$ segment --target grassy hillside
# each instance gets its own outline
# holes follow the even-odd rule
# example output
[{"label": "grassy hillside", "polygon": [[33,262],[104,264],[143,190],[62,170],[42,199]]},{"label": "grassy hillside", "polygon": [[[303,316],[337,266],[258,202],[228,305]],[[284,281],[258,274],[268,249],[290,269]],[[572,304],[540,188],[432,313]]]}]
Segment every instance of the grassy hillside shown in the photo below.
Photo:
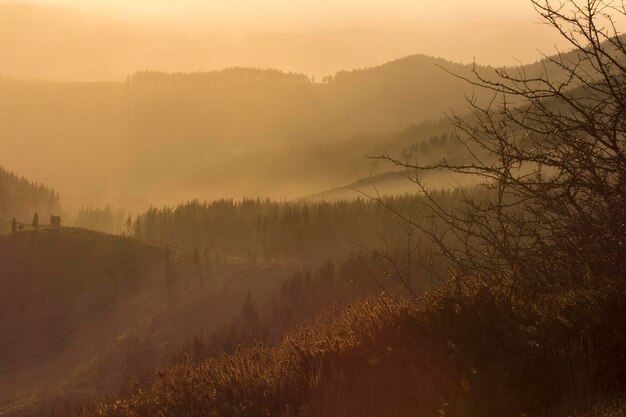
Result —
[{"label": "grassy hillside", "polygon": [[[146,271],[162,262],[162,248],[140,244],[86,231],[62,229],[19,232],[0,238],[0,285],[2,296],[0,331],[5,342],[0,349],[0,367],[2,371],[2,392],[9,394],[13,377],[19,390],[22,370],[34,364],[60,360],[57,356],[66,356],[77,347],[77,339],[94,337],[97,333],[89,330],[95,322],[111,313],[108,309],[120,295],[139,289]],[[103,330],[104,340],[112,335]]]},{"label": "grassy hillside", "polygon": [[168,364],[172,355],[195,335],[214,331],[234,316],[249,290],[261,301],[299,264],[250,262],[230,260],[223,262],[193,261],[191,254],[156,244],[77,229],[63,228],[59,230],[27,230],[0,237],[0,338],[4,341],[0,347],[0,413],[18,413],[22,409],[43,410],[67,400],[118,392],[124,381],[142,379],[147,369]]}]

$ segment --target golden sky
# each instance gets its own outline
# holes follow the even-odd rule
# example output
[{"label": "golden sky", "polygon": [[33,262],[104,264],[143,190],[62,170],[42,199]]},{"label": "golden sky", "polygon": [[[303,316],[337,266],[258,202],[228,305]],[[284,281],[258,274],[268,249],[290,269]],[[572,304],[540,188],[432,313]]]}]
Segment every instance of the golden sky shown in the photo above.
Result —
[{"label": "golden sky", "polygon": [[[409,28],[418,23],[431,27],[453,22],[518,22],[531,23],[535,16],[528,0],[371,0],[367,1],[359,0],[30,0],[42,4],[79,7],[84,9],[124,15],[157,17],[172,22],[189,22],[209,28],[227,30],[287,31],[300,30],[332,30],[355,27],[397,28],[398,24],[405,28]],[[482,28],[476,27],[475,31],[480,32]]]},{"label": "golden sky", "polygon": [[[553,54],[556,46],[564,51],[568,46],[553,29],[541,24],[529,0],[0,0],[0,4],[37,4],[75,11],[103,20],[103,38],[112,28],[147,37],[142,47],[125,58],[130,64],[106,69],[117,77],[141,68],[154,68],[170,70],[207,70],[233,65],[271,66],[318,75],[355,67],[376,65],[408,54],[424,54],[464,63],[475,62],[497,66],[536,62],[543,54]],[[310,45],[310,51],[298,50],[288,42],[258,52],[264,59],[254,59],[255,50],[241,52],[236,45],[208,63],[171,66],[189,57],[189,52],[175,52],[181,56],[169,59],[170,65],[163,66],[163,57],[153,58],[149,53],[163,48],[163,41],[152,34],[195,39],[221,34],[238,34],[256,32],[317,34],[329,31],[368,30],[370,34],[345,45]],[[16,26],[17,31],[5,29],[7,39],[17,39],[14,43],[25,57],[18,56],[3,64],[0,59],[0,73],[39,77],[70,78],[60,69],[54,73],[43,71],[57,65],[58,58],[39,63],[53,46],[48,45],[49,37],[58,38],[66,36],[54,30],[42,37],[32,32],[15,36],[25,24],[8,19],[3,24]],[[301,54],[310,53],[310,60],[322,62],[324,68],[298,63],[293,50]],[[359,49],[364,58],[341,57]],[[26,42],[28,38],[44,45],[37,48]],[[387,32],[378,39],[372,30]],[[329,49],[337,49],[336,57],[331,56]],[[108,49],[117,50],[118,46],[112,42]],[[219,47],[226,48],[226,44],[214,47],[214,57]],[[61,52],[70,47],[56,46]],[[42,24],[48,25],[51,19],[47,17]],[[39,61],[30,63],[33,57],[40,57]],[[135,64],[135,56],[144,60]],[[120,47],[130,39],[126,36]],[[101,69],[107,65],[97,62]],[[240,59],[237,53],[248,59]],[[274,57],[265,60],[268,54]],[[379,45],[368,45],[373,41]]]}]

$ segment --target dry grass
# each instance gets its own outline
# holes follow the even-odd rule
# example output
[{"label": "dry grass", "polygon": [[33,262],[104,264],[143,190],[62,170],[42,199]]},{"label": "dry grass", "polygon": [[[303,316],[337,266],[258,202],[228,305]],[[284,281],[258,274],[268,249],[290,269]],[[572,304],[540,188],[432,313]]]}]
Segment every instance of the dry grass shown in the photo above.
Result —
[{"label": "dry grass", "polygon": [[413,301],[377,297],[357,303],[338,315],[328,314],[286,336],[282,343],[272,348],[259,345],[198,363],[189,360],[161,372],[153,385],[135,388],[131,395],[81,412],[85,415],[116,417],[171,416],[360,416],[490,416],[553,415],[606,416],[623,414],[623,403],[612,402],[592,407],[576,404],[594,404],[599,396],[624,391],[626,346],[619,330],[626,328],[626,319],[615,313],[623,307],[624,291],[616,281],[591,286],[547,291],[533,296],[516,294],[511,283],[495,283],[476,278],[461,285],[454,283]]}]

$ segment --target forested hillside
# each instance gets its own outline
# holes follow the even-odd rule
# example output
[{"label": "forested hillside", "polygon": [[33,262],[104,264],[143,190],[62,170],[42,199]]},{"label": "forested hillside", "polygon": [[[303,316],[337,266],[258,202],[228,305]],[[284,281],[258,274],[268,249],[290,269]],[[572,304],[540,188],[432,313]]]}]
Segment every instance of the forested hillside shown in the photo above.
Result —
[{"label": "forested hillside", "polygon": [[[458,64],[422,55],[412,55],[375,67],[341,72],[314,83],[310,76],[269,69],[235,68],[210,72],[176,73],[142,71],[129,76],[126,83],[58,83],[0,78],[0,119],[5,135],[0,147],[3,154],[11,155],[10,166],[30,177],[44,178],[64,195],[67,202],[76,206],[112,204],[130,209],[144,209],[151,204],[171,203],[199,197],[203,199],[257,197],[296,198],[341,186],[383,171],[377,163],[364,157],[386,152],[431,158],[449,157],[462,152],[454,141],[452,126],[443,118],[444,113],[465,108],[465,95],[472,96],[479,105],[491,96],[474,88],[458,77],[471,77],[474,69],[484,77],[495,78],[496,68]],[[528,75],[537,76],[546,73],[557,81],[563,77],[557,64],[542,61],[522,68]],[[45,156],[34,161],[35,150]],[[434,139],[446,135],[447,143]],[[171,169],[162,171],[161,164],[167,164]]]},{"label": "forested hillside", "polygon": [[23,223],[30,223],[36,211],[42,220],[46,219],[52,214],[58,214],[59,210],[59,195],[52,189],[42,184],[37,184],[4,169],[0,167],[0,218],[7,220],[14,218]]},{"label": "forested hillside", "polygon": [[[243,197],[260,196],[296,198],[347,184],[386,169],[381,163],[365,158],[387,152],[414,157],[434,159],[462,154],[452,135],[453,130],[447,121],[423,122],[404,129],[399,123],[392,128],[398,132],[339,136],[342,140],[331,140],[321,126],[305,141],[295,140],[278,144],[278,136],[268,133],[262,135],[262,125],[268,126],[267,112],[243,111],[240,103],[233,99],[231,110],[221,108],[224,103],[217,105],[218,110],[209,113],[211,106],[206,101],[185,104],[192,95],[213,100],[204,87],[175,89],[150,87],[148,80],[138,81],[147,95],[182,95],[176,105],[158,106],[158,100],[145,98],[143,107],[126,107],[126,98],[133,97],[122,84],[62,84],[2,79],[0,83],[0,115],[7,138],[0,143],[0,149],[10,156],[11,167],[21,166],[29,176],[48,178],[47,182],[61,186],[66,203],[78,206],[105,206],[111,204],[129,209],[144,209],[152,203],[159,204],[195,198]],[[216,88],[241,90],[242,97],[254,97],[250,91],[258,87],[265,91],[265,98],[256,98],[256,106],[262,106],[264,101],[276,96],[274,89],[281,88],[295,100],[306,99],[297,93],[298,89],[312,90],[332,88],[326,85],[314,84],[296,77],[299,81],[259,81],[258,75],[267,73],[279,80],[290,75],[270,71],[236,70],[236,78],[257,77],[245,82],[220,82]],[[226,141],[222,135],[212,136],[209,131],[225,128],[228,120],[242,129],[247,129],[256,144]],[[139,79],[154,77],[165,85],[175,79],[203,79],[214,77],[231,77],[220,74],[143,74]],[[293,112],[293,121],[307,119],[313,124],[316,118],[306,110],[285,102],[284,112]],[[166,171],[156,168],[164,161],[176,169]],[[46,155],[33,163],[33,148]],[[238,123],[237,114],[245,115],[246,123]],[[210,123],[212,117],[225,121]],[[259,125],[249,119],[258,116]],[[58,163],[67,169],[53,169]],[[159,117],[145,119],[153,113]]]},{"label": "forested hillside", "polygon": [[[143,72],[131,76],[126,83],[57,83],[0,78],[0,117],[5,135],[0,151],[11,156],[11,167],[31,177],[44,177],[64,195],[69,203],[79,206],[111,204],[131,208],[148,206],[150,201],[159,204],[202,196],[206,198],[256,196],[297,197],[354,181],[370,170],[370,164],[362,158],[371,147],[382,148],[376,141],[387,141],[383,133],[399,131],[414,123],[441,116],[448,108],[463,105],[464,99],[452,92],[466,86],[437,66],[441,65],[453,71],[468,75],[472,67],[423,56],[411,56],[381,67],[337,74],[315,83],[305,75],[269,70],[238,68],[215,72],[186,74]],[[353,161],[347,164],[316,163],[317,149]],[[349,177],[332,177],[326,173],[329,166],[352,166]],[[450,131],[449,126],[436,129],[425,127],[416,142]],[[326,182],[315,187],[307,179],[326,174]],[[34,163],[33,149],[46,156]],[[172,168],[166,172],[156,167],[165,162]],[[257,184],[246,183],[248,178],[257,178]],[[61,164],[65,169],[53,169]]]},{"label": "forested hillside", "polygon": [[[447,73],[442,67],[461,76],[470,76],[473,66],[457,64],[432,57],[417,55],[400,59],[381,66],[349,72],[345,71],[325,78],[322,83],[313,83],[306,75],[254,69],[233,69],[210,73],[171,74],[144,72],[131,77],[129,83],[132,92],[134,116],[137,138],[148,140],[153,135],[155,141],[181,139],[191,142],[187,135],[203,138],[203,142],[222,143],[228,139],[231,150],[244,145],[266,146],[291,141],[314,143],[329,142],[358,134],[399,130],[412,123],[438,118],[450,108],[460,109],[465,103],[463,96],[456,93],[472,91],[463,81]],[[478,68],[490,76],[494,70],[487,67]],[[154,120],[150,116],[158,110],[163,118]],[[147,125],[144,120],[156,121],[157,125]]]},{"label": "forested hillside", "polygon": [[[408,194],[403,196],[385,197],[381,202],[365,198],[325,202],[303,201],[291,202],[251,199],[241,201],[221,200],[210,202],[193,201],[173,207],[153,208],[135,217],[133,228],[135,237],[168,243],[206,257],[234,256],[250,259],[313,259],[342,258],[352,253],[378,249],[387,244],[389,250],[405,250],[407,229],[399,217],[390,215],[390,210],[416,219],[428,213],[420,210],[420,204],[425,201],[423,197]],[[463,193],[458,190],[449,192],[443,191],[435,195],[440,204],[451,207],[460,204]]]}]

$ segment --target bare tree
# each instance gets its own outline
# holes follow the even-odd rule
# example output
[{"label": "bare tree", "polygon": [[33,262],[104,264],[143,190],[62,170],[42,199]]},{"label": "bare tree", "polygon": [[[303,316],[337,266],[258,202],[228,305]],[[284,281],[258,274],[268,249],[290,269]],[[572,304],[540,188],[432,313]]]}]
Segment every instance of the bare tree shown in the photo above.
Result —
[{"label": "bare tree", "polygon": [[[571,282],[591,277],[624,274],[626,264],[626,50],[623,36],[617,31],[615,19],[626,17],[625,1],[595,0],[567,0],[557,3],[547,0],[531,0],[543,22],[553,28],[568,42],[572,50],[545,57],[541,73],[529,74],[524,67],[496,71],[497,77],[480,75],[475,69],[473,77],[464,79],[475,86],[493,92],[493,100],[485,106],[468,97],[471,114],[462,116],[453,113],[450,118],[457,130],[457,139],[471,157],[467,163],[454,163],[444,160],[431,164],[403,161],[387,155],[381,157],[410,171],[412,179],[426,196],[430,216],[445,224],[445,232],[435,231],[418,222],[411,222],[431,237],[441,252],[462,271],[483,273],[492,277],[531,277],[524,283],[540,287],[548,282]],[[482,180],[479,188],[466,193],[462,207],[454,210],[442,207],[423,182],[423,172],[438,170],[476,176]]]}]

